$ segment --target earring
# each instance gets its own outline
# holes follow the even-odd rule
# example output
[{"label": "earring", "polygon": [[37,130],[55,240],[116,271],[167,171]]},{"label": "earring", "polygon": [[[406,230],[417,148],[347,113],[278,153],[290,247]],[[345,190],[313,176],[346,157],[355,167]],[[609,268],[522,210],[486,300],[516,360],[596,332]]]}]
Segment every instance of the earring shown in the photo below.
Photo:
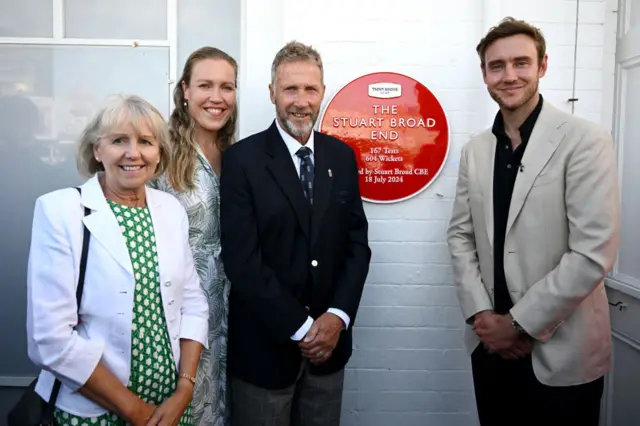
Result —
[{"label": "earring", "polygon": [[186,98],[183,103],[183,106],[186,108],[188,105]]},{"label": "earring", "polygon": [[95,157],[96,161],[99,162],[100,162],[99,158],[97,157]]}]

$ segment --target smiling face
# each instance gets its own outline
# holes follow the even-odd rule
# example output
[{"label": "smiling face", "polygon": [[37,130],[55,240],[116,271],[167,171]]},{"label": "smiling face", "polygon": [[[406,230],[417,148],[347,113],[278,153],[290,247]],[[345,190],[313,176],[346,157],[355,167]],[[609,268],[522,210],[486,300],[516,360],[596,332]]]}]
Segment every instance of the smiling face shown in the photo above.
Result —
[{"label": "smiling face", "polygon": [[204,59],[197,62],[193,67],[188,86],[183,80],[184,97],[188,104],[189,115],[194,119],[197,130],[217,133],[228,121],[235,107],[236,102],[235,71],[232,65],[223,59]]},{"label": "smiling face", "polygon": [[100,138],[94,146],[94,154],[96,158],[104,166],[104,178],[106,187],[115,194],[124,194],[135,193],[143,189],[146,182],[153,177],[161,157],[161,151],[160,144],[153,134],[149,125],[145,119],[140,119],[138,123],[126,122],[108,130],[104,136]]},{"label": "smiling face", "polygon": [[547,56],[545,55],[542,61],[538,62],[538,53],[534,40],[526,35],[518,34],[497,40],[487,47],[485,54],[485,65],[483,69],[483,77],[490,95],[499,105],[503,110],[514,111],[537,100],[539,80],[545,75],[547,68]]},{"label": "smiling face", "polygon": [[280,124],[286,132],[303,144],[307,141],[318,117],[325,89],[320,68],[314,63],[310,61],[292,61],[280,63],[276,71],[274,84],[269,85],[271,101],[275,104],[277,117]]}]

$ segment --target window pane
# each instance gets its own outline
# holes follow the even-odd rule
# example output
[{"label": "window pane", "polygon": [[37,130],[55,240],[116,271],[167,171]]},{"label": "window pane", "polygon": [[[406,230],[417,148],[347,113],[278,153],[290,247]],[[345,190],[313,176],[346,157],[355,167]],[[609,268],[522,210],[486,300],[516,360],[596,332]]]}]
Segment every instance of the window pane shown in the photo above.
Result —
[{"label": "window pane", "polygon": [[640,23],[640,3],[631,1],[632,0],[628,0],[630,11],[629,24],[629,28],[633,28],[637,27]]},{"label": "window pane", "polygon": [[64,6],[65,12],[65,37],[70,38],[134,39],[139,40],[147,39],[160,40],[167,40],[167,0],[112,0],[108,1],[98,0],[65,0]]},{"label": "window pane", "polygon": [[51,0],[0,0],[0,37],[53,37],[53,6]]},{"label": "window pane", "polygon": [[640,227],[638,220],[640,213],[640,190],[638,190],[638,182],[640,182],[640,169],[636,163],[640,155],[640,122],[637,118],[638,110],[637,105],[638,99],[634,94],[640,93],[640,66],[636,66],[625,71],[627,80],[626,98],[623,102],[625,110],[624,124],[623,161],[622,168],[623,174],[622,183],[621,218],[621,239],[619,253],[619,272],[640,280],[640,258],[637,251],[640,238]]},{"label": "window pane", "polygon": [[2,263],[0,270],[0,281],[4,294],[0,299],[0,323],[14,325],[0,328],[0,342],[12,342],[10,350],[3,351],[0,366],[0,376],[29,375],[35,371],[26,355],[26,343],[24,330],[26,273],[34,202],[39,195],[83,182],[76,171],[74,141],[99,104],[110,93],[131,93],[140,95],[157,107],[167,117],[169,98],[167,79],[169,57],[167,48],[156,48],[0,45],[0,156],[0,199],[6,200],[0,206],[0,256]]},{"label": "window pane", "polygon": [[240,29],[241,25],[239,1],[217,0],[190,0],[178,2],[178,54],[177,75],[180,76],[187,58],[193,51],[203,46],[212,46],[221,49],[239,61],[240,49]]}]

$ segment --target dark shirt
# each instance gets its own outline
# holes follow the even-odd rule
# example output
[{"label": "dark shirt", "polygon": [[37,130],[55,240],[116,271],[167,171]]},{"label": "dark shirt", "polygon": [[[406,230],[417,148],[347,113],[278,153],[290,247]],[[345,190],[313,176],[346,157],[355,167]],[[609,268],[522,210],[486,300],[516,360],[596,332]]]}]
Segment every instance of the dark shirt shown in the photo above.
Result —
[{"label": "dark shirt", "polygon": [[504,269],[504,249],[507,223],[512,195],[517,176],[523,169],[521,162],[532,132],[541,110],[543,102],[542,96],[540,95],[538,104],[519,129],[521,140],[520,144],[514,151],[511,141],[504,128],[504,121],[501,111],[497,113],[492,130],[497,139],[495,154],[493,190],[494,224],[494,292],[495,302],[494,310],[499,314],[506,314],[513,306],[506,280]]}]

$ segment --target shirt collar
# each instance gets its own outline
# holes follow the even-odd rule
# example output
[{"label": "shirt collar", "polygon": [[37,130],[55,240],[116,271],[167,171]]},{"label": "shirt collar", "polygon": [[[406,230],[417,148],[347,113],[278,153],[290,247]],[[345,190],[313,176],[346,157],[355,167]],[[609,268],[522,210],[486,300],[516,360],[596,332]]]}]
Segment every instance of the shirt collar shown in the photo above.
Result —
[{"label": "shirt collar", "polygon": [[211,165],[204,154],[199,144],[195,142],[195,146],[198,158],[200,162],[203,166],[205,170],[209,172],[210,174],[215,175],[215,174]]},{"label": "shirt collar", "polygon": [[[535,108],[519,128],[519,132],[521,137],[521,141],[523,145],[527,143],[532,133],[537,120],[542,108],[543,102],[543,98],[541,94],[539,96],[539,100]],[[492,129],[493,134],[498,138],[503,137],[507,137],[504,126],[504,119],[502,113],[498,110]]]},{"label": "shirt collar", "polygon": [[[281,126],[278,120],[275,120],[277,128],[289,152],[292,157],[296,155],[296,153],[303,145],[286,132]],[[314,152],[314,131],[312,130],[308,140],[304,146],[310,149],[313,154]]]}]

